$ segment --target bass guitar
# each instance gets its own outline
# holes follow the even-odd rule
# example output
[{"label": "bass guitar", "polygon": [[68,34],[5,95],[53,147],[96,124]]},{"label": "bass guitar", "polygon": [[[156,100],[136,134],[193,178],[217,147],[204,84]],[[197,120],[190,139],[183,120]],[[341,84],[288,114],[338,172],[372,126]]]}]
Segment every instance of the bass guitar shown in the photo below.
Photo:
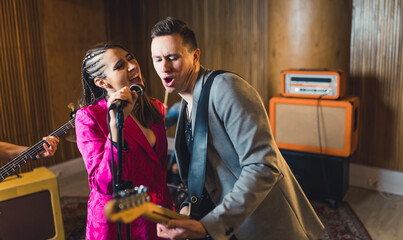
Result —
[{"label": "bass guitar", "polygon": [[117,197],[110,201],[106,204],[104,209],[104,213],[107,219],[113,222],[117,222],[130,223],[140,217],[143,217],[154,222],[159,223],[166,223],[172,219],[190,219],[190,216],[182,215],[173,211],[150,202],[150,197],[147,193],[147,188],[143,186],[128,190],[124,190],[117,193],[118,197]]},{"label": "bass guitar", "polygon": [[[42,140],[37,143],[20,154],[15,158],[8,162],[0,168],[0,183],[6,178],[15,172],[15,171],[28,162],[36,159],[36,155],[45,150],[43,144],[46,143],[48,147],[50,145],[44,140]],[[75,121],[75,117],[71,117],[73,118],[48,136],[53,136],[59,138],[65,135],[69,131],[74,128]]]}]

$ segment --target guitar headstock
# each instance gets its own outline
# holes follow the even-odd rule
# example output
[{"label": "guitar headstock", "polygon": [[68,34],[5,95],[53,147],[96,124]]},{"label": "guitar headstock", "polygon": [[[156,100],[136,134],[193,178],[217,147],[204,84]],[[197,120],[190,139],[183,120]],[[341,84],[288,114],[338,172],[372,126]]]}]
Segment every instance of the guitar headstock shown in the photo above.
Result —
[{"label": "guitar headstock", "polygon": [[78,105],[74,103],[70,102],[67,106],[67,108],[69,108],[71,112],[70,113],[70,117],[72,120],[75,116],[75,114],[77,111],[78,110],[83,106],[79,105]]},{"label": "guitar headstock", "polygon": [[128,189],[119,191],[117,193],[117,197],[115,197],[115,208],[117,207],[119,211],[123,211],[127,209],[135,207],[150,201],[150,197],[147,192],[147,187],[146,187],[142,185],[132,189]]},{"label": "guitar headstock", "polygon": [[[70,110],[70,120],[69,122],[74,129],[75,126],[75,118],[76,112],[83,106],[70,102],[67,106]],[[67,141],[71,142],[76,143],[76,135],[74,131],[73,133],[69,134],[66,138]]]},{"label": "guitar headstock", "polygon": [[105,206],[104,213],[107,218],[112,221],[117,221],[119,220],[125,222],[131,222],[142,214],[132,214],[128,215],[129,210],[137,207],[145,203],[150,202],[150,197],[147,192],[147,187],[142,185],[133,189],[129,189],[118,191],[116,195],[113,200],[109,201]]}]

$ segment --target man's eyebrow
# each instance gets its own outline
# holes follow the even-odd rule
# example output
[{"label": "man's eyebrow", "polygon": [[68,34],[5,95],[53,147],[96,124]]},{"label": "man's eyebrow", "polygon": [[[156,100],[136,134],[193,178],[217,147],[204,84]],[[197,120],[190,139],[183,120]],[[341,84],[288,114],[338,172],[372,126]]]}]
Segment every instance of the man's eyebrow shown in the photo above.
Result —
[{"label": "man's eyebrow", "polygon": [[[165,58],[174,57],[180,56],[180,54],[174,53],[170,54],[164,55],[161,57]],[[152,58],[158,58],[162,56],[159,55],[152,55]]]},{"label": "man's eyebrow", "polygon": [[168,59],[175,58],[176,59],[180,57],[181,55],[177,53],[171,53],[169,54],[163,56],[163,57]]},{"label": "man's eyebrow", "polygon": [[164,57],[170,57],[174,56],[175,57],[180,55],[176,53],[171,53],[173,54],[169,54]]}]

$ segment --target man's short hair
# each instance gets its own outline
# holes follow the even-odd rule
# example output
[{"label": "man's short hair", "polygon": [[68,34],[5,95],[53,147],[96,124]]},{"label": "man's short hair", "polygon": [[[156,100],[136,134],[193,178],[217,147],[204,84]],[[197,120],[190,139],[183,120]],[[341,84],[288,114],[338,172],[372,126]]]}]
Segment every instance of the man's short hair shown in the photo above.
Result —
[{"label": "man's short hair", "polygon": [[151,30],[151,39],[154,39],[156,37],[170,35],[177,33],[178,34],[183,37],[183,43],[188,46],[190,51],[193,51],[198,48],[197,45],[197,41],[194,32],[182,21],[178,19],[171,17],[167,17],[167,18],[162,20],[155,24]]}]

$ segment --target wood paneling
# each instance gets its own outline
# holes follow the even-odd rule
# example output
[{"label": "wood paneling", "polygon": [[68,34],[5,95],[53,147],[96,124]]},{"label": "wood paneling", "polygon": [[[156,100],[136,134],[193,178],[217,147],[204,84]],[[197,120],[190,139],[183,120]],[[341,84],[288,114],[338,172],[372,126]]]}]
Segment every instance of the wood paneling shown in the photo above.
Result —
[{"label": "wood paneling", "polygon": [[[0,100],[0,140],[22,145],[30,146],[41,140],[43,136],[51,133],[53,128],[51,114],[52,109],[48,107],[50,100],[49,90],[45,64],[43,38],[42,19],[40,16],[40,1],[29,1],[17,0],[13,1],[1,0],[0,5]],[[31,168],[45,165],[47,166],[55,163],[55,158],[36,161],[28,164],[22,167],[21,171],[26,171]]]},{"label": "wood paneling", "polygon": [[403,2],[399,0],[354,0],[351,48],[350,82],[351,92],[361,97],[360,136],[358,153],[354,157],[353,161],[366,165],[403,171],[403,61]]}]

